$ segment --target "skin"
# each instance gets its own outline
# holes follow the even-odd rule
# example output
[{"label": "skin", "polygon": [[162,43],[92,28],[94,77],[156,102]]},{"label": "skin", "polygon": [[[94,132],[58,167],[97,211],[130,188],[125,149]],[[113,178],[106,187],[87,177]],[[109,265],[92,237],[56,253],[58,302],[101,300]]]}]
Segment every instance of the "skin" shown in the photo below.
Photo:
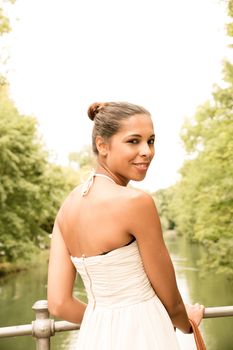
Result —
[{"label": "skin", "polygon": [[177,286],[173,265],[164,242],[159,218],[154,201],[149,195],[140,190],[131,188],[126,186],[130,180],[140,181],[144,179],[150,163],[154,156],[154,133],[153,124],[150,117],[146,115],[135,115],[121,122],[121,129],[107,141],[97,135],[96,142],[98,153],[98,164],[96,172],[104,174],[112,178],[114,183],[103,177],[95,177],[93,185],[86,196],[82,197],[80,188],[74,189],[64,202],[57,215],[54,226],[51,244],[48,279],[48,299],[49,309],[52,314],[71,322],[81,323],[85,311],[86,305],[73,296],[73,288],[75,280],[76,271],[70,259],[70,255],[75,256],[93,256],[122,246],[129,242],[134,235],[137,242],[145,270],[153,288],[165,307],[174,326],[186,333],[190,332],[189,318],[199,325],[203,316],[204,306],[198,304],[185,306],[182,299]]}]

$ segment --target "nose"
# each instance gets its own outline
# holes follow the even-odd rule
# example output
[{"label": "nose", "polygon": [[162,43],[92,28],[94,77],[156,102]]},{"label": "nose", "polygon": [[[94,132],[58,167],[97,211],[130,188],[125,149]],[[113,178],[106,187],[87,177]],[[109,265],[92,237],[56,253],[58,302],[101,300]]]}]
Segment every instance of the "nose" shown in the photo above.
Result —
[{"label": "nose", "polygon": [[154,148],[152,144],[148,144],[147,142],[141,144],[141,147],[139,152],[140,156],[145,157],[151,157],[149,158],[153,157],[154,152]]}]

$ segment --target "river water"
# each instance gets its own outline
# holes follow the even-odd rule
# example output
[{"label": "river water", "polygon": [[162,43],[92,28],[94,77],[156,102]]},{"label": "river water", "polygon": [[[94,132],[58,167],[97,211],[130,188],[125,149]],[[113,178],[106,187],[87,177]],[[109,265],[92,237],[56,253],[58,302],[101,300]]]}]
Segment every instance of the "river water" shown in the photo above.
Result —
[{"label": "river water", "polygon": [[[172,258],[175,267],[178,285],[183,298],[185,302],[199,302],[208,307],[213,306],[218,306],[233,305],[233,283],[218,275],[211,272],[203,278],[201,275],[201,271],[197,264],[197,260],[205,253],[203,249],[194,244],[188,243],[184,238],[178,237],[171,233],[166,236],[166,242]],[[0,281],[0,327],[13,325],[28,324],[34,319],[34,314],[32,306],[36,300],[46,299],[47,262],[47,258],[39,257],[37,265],[32,270],[12,275]],[[201,327],[208,350],[233,350],[233,317],[203,320]],[[24,336],[22,337],[0,339],[0,350],[31,350],[36,349],[34,338]],[[77,331],[57,333],[51,340],[51,350],[74,350],[78,333]],[[192,336],[182,334],[178,331],[178,338],[181,344],[182,350],[193,350],[193,343]],[[83,291],[81,282],[78,278],[76,286],[76,295],[85,301],[85,295]]]}]

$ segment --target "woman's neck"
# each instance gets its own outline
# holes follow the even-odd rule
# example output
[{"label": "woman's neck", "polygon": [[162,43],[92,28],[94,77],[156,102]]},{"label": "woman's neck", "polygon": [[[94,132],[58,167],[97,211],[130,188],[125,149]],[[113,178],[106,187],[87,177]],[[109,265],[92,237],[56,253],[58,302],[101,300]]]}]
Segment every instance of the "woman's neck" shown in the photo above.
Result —
[{"label": "woman's neck", "polygon": [[113,180],[116,184],[123,186],[127,186],[127,185],[129,181],[122,177],[114,174],[105,164],[98,162],[96,169],[96,173],[102,174],[107,176]]}]

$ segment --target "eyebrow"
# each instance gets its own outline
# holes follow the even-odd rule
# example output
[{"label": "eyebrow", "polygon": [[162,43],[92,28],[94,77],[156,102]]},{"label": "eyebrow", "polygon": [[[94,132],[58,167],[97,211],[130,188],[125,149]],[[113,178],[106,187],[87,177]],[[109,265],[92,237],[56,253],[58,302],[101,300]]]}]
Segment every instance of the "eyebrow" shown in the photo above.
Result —
[{"label": "eyebrow", "polygon": [[[127,136],[130,137],[140,137],[141,139],[142,135],[138,134],[131,134]],[[151,134],[149,138],[155,137],[155,134],[152,134],[152,136]]]}]

